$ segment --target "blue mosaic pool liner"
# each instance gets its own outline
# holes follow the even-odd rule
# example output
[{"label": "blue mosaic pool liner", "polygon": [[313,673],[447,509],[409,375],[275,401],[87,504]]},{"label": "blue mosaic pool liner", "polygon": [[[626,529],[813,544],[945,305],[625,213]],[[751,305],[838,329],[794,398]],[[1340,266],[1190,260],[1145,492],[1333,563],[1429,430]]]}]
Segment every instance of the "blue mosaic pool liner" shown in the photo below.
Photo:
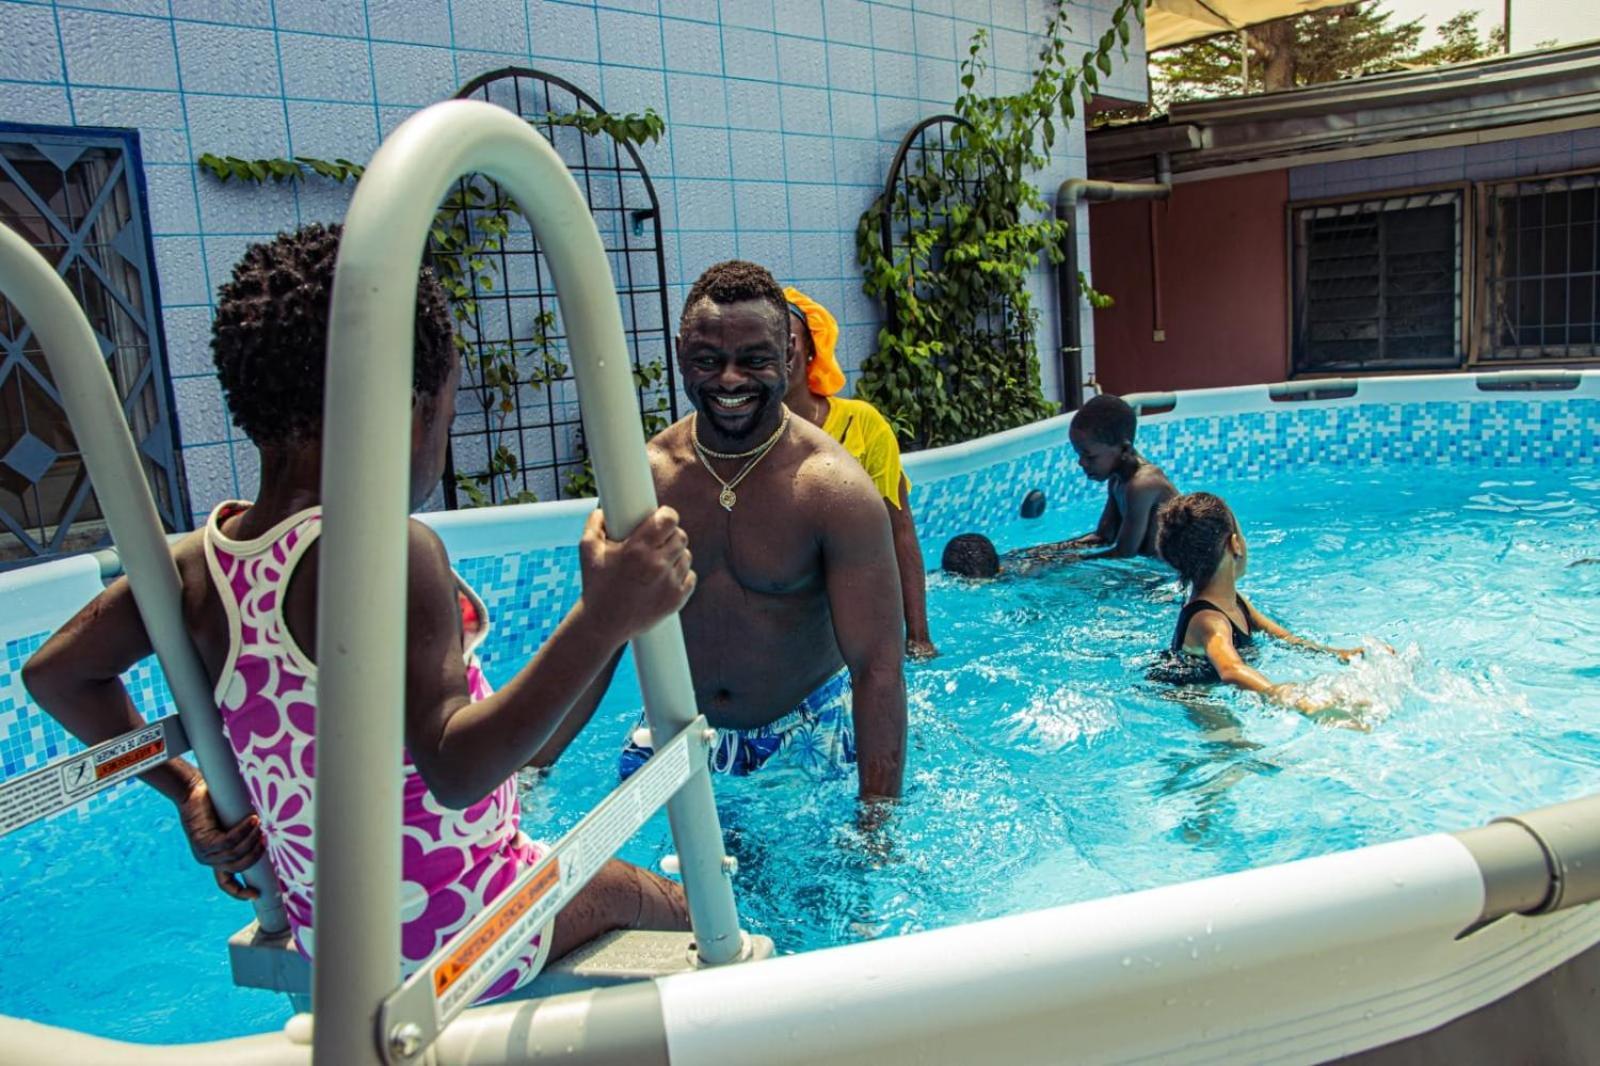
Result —
[{"label": "blue mosaic pool liner", "polygon": [[[1306,466],[1449,466],[1495,469],[1600,466],[1600,399],[1508,399],[1310,407],[1298,406],[1217,416],[1151,419],[1140,428],[1138,446],[1149,459],[1163,466],[1181,488],[1192,489],[1220,481],[1257,480]],[[935,559],[944,542],[957,533],[1009,524],[1026,492],[1042,488],[1052,508],[1096,505],[1104,490],[1082,476],[1063,431],[1061,441],[973,472],[915,484],[912,501],[925,554]],[[456,559],[456,570],[484,597],[494,629],[481,651],[488,677],[501,684],[532,656],[577,598],[581,587],[576,547],[568,546]],[[28,701],[20,681],[21,666],[48,634],[8,635],[0,675],[0,778],[26,772],[81,746]],[[147,717],[165,712],[171,698],[152,659],[128,674],[129,691]],[[113,789],[90,802],[94,807],[118,792]]]},{"label": "blue mosaic pool liner", "polygon": [[[1301,407],[1213,416],[1150,420],[1139,429],[1136,445],[1147,459],[1163,467],[1181,490],[1191,490],[1224,481],[1259,480],[1308,466],[1365,467],[1376,465],[1403,467],[1451,465],[1495,469],[1591,466],[1600,461],[1600,400],[1578,398],[1561,400],[1507,400]],[[1010,523],[1029,490],[1044,490],[1051,508],[1090,505],[1104,499],[1104,489],[1083,477],[1063,429],[1059,443],[975,472],[915,486],[911,499],[925,556],[933,558],[951,536]]]}]

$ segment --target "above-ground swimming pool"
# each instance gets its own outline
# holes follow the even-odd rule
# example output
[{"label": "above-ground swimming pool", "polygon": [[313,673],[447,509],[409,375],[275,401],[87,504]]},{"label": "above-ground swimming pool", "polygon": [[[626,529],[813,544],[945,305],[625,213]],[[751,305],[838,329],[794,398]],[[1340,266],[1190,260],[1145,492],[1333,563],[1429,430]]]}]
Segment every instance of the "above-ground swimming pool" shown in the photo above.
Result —
[{"label": "above-ground swimming pool", "polygon": [[[1295,633],[1373,651],[1354,665],[1276,645],[1255,662],[1271,679],[1302,681],[1351,705],[1370,732],[1332,728],[1234,691],[1181,689],[1148,676],[1170,636],[1182,596],[1171,574],[1150,561],[1084,563],[981,583],[930,577],[930,623],[942,657],[907,668],[911,734],[906,796],[888,832],[864,838],[854,827],[854,783],[781,774],[715,782],[745,924],[789,953],[957,925],[1470,826],[1600,790],[1600,566],[1580,563],[1600,556],[1600,375],[1567,376],[1574,390],[1480,392],[1471,376],[1362,382],[1355,396],[1277,403],[1261,388],[1178,394],[1170,411],[1145,417],[1139,447],[1185,490],[1206,488],[1231,502],[1251,547],[1244,592]],[[147,790],[123,787],[92,811],[33,826],[0,842],[0,941],[9,978],[0,988],[0,1013],[145,1042],[195,1041],[278,1028],[291,1013],[283,996],[230,986],[223,941],[248,919],[189,858],[169,805]],[[1077,471],[1059,419],[977,443],[911,457],[912,500],[930,564],[955,532],[986,531],[1004,551],[1092,528],[1104,495]],[[489,676],[503,682],[532,652],[577,593],[575,542],[585,506],[561,505],[437,516],[460,572],[485,596],[497,627],[484,652]],[[5,622],[6,659],[0,663],[0,754],[9,777],[68,749],[60,730],[25,704],[17,671],[46,633],[99,586],[93,563],[78,559],[5,576],[0,586],[27,609]],[[555,838],[614,786],[616,749],[638,713],[637,683],[626,665],[595,721],[550,776],[524,782],[524,828]],[[621,855],[655,865],[672,847],[659,814]],[[1049,498],[1042,520],[1017,518],[1022,495],[1039,487]],[[134,683],[148,711],[160,702],[159,681],[145,665]]]}]

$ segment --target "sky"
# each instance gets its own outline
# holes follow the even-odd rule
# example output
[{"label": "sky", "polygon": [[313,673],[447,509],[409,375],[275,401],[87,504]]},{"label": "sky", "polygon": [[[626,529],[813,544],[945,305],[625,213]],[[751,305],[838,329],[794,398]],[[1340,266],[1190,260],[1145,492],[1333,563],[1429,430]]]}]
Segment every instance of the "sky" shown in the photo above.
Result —
[{"label": "sky", "polygon": [[[1530,49],[1537,44],[1552,40],[1564,44],[1600,38],[1600,0],[1511,0],[1512,48],[1514,52]],[[1441,22],[1462,10],[1474,9],[1481,12],[1478,24],[1484,30],[1500,24],[1504,13],[1504,0],[1383,0],[1386,7],[1396,14],[1395,21],[1406,21],[1420,16],[1424,21],[1424,47],[1438,41],[1434,31]]]}]

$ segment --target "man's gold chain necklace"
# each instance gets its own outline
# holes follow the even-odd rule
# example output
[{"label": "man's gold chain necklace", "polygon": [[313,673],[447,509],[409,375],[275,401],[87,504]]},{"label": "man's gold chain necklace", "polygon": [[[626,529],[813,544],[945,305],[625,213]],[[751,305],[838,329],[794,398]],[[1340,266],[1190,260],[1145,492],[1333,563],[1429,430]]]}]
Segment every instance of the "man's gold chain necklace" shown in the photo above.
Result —
[{"label": "man's gold chain necklace", "polygon": [[[698,411],[692,415],[691,435],[697,449],[703,454],[712,458],[727,460],[736,460],[747,459],[768,448],[776,439],[783,434],[783,422],[769,439],[746,451],[726,453],[711,450],[699,442],[697,433],[698,417]],[[785,406],[785,423],[789,412]]]},{"label": "man's gold chain necklace", "polygon": [[[706,448],[699,441],[697,431],[697,414],[691,418],[691,441],[696,455],[701,464],[722,487],[717,502],[726,510],[731,512],[737,501],[735,489],[754,469],[779,441],[787,428],[790,416],[789,411],[785,408],[780,424],[771,436],[757,447],[743,453],[719,453]],[[730,479],[723,479],[711,465],[710,458],[739,459],[748,457],[748,462]]]}]

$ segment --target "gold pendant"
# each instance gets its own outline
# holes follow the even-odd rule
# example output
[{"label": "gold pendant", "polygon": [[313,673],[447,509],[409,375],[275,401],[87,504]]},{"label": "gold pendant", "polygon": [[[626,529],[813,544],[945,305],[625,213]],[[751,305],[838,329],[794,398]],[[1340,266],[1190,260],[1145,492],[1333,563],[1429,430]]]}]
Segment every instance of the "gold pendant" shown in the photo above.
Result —
[{"label": "gold pendant", "polygon": [[731,512],[736,503],[737,497],[735,491],[730,487],[724,487],[718,497],[719,504],[726,510]]}]

